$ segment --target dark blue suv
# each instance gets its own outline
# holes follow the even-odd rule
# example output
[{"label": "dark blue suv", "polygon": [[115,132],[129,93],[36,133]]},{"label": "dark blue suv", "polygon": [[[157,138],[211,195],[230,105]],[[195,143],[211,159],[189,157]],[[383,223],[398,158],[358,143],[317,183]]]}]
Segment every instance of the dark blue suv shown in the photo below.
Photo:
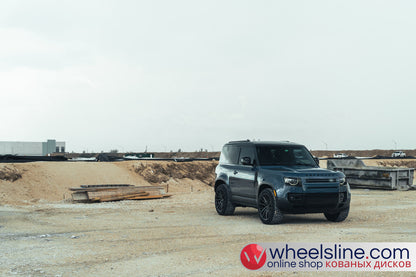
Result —
[{"label": "dark blue suv", "polygon": [[258,209],[259,216],[263,223],[268,224],[282,223],[284,213],[323,213],[328,220],[336,222],[344,221],[348,217],[351,196],[349,186],[342,172],[336,172],[325,169],[319,168],[319,163],[303,145],[289,142],[263,142],[246,140],[248,141],[233,141],[225,144],[222,150],[219,163],[216,169],[215,194],[215,206],[219,215],[230,215],[234,213],[235,207],[252,207]]}]

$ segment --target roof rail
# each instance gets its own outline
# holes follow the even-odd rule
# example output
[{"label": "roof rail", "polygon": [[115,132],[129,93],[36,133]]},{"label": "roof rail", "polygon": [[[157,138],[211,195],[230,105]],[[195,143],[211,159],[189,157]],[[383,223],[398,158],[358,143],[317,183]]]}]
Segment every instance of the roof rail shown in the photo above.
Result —
[{"label": "roof rail", "polygon": [[229,141],[229,143],[233,143],[242,142],[250,142],[250,140],[248,139],[244,140],[240,140],[234,141]]}]

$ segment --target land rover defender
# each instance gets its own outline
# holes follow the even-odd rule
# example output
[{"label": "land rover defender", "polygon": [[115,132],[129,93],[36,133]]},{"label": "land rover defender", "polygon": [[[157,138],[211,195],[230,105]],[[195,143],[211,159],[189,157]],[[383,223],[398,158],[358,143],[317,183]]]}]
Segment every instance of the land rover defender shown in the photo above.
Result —
[{"label": "land rover defender", "polygon": [[277,224],[282,222],[284,213],[300,214],[305,213],[323,213],[329,221],[338,222],[344,221],[348,217],[351,195],[349,186],[343,173],[320,168],[319,163],[303,145],[290,142],[263,142],[246,140],[248,141],[233,141],[224,145],[220,157],[219,163],[216,168],[215,195],[215,207],[218,214],[223,215],[232,215],[236,207],[252,207],[257,209],[261,221],[266,224]]}]

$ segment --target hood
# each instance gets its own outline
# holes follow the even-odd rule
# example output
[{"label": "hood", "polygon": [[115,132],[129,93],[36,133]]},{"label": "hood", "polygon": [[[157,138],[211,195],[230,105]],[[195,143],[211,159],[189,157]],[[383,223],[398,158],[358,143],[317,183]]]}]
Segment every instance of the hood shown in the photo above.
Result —
[{"label": "hood", "polygon": [[340,173],[339,172],[335,172],[327,169],[319,168],[315,168],[300,166],[289,166],[291,167],[285,166],[262,166],[261,169],[263,171],[269,171],[270,173],[278,171],[279,172],[286,172],[297,173],[304,176],[325,176],[323,175],[329,176],[340,175]]}]

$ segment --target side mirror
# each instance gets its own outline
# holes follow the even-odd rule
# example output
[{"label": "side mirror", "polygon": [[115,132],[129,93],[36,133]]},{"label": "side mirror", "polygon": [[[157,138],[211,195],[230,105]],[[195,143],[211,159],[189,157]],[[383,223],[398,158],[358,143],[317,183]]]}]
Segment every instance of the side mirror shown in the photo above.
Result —
[{"label": "side mirror", "polygon": [[318,166],[319,168],[319,158],[317,157],[313,157],[314,160]]},{"label": "side mirror", "polygon": [[243,165],[252,165],[252,162],[250,157],[243,157],[240,159],[240,163]]}]

